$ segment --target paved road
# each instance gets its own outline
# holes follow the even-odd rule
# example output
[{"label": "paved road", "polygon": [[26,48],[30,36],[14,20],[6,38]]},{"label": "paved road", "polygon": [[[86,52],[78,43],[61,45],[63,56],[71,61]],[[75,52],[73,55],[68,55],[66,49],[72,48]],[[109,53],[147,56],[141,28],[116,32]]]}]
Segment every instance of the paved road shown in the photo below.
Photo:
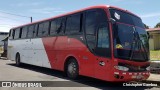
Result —
[{"label": "paved road", "polygon": [[[57,87],[36,88],[23,88],[25,90],[36,90],[34,89],[41,90],[43,89],[48,90],[56,89],[61,90],[87,90],[85,89],[94,90],[100,89],[117,90],[117,89],[124,90],[128,90],[128,88],[130,88],[130,90],[140,89],[143,90],[151,90],[149,89],[155,90],[159,90],[159,88],[158,87],[122,87],[118,87],[123,84],[121,83],[113,83],[105,82],[100,80],[92,79],[94,78],[82,77],[81,75],[77,81],[71,80],[64,76],[63,73],[63,72],[53,70],[45,68],[38,67],[30,65],[24,65],[20,67],[16,67],[14,62],[9,60],[4,60],[0,59],[0,81],[53,81],[51,82],[47,82],[46,85],[52,85]],[[0,88],[0,90],[21,90],[22,88]]]}]

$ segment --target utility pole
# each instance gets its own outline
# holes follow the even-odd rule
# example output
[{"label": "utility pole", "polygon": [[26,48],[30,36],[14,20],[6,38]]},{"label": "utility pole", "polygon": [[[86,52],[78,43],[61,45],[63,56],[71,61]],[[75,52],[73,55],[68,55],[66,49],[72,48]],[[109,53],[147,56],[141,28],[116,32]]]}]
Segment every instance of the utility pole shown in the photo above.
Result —
[{"label": "utility pole", "polygon": [[30,16],[31,22],[32,23],[33,22],[33,18],[31,17]]}]

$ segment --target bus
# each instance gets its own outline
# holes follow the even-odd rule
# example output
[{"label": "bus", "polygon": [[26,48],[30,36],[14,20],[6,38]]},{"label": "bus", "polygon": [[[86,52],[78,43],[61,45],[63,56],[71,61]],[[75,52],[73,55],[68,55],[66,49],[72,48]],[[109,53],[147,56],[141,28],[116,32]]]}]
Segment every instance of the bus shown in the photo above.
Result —
[{"label": "bus", "polygon": [[10,30],[8,44],[8,59],[15,60],[17,66],[21,65],[21,63],[29,64],[42,67],[50,68],[55,70],[59,70],[65,72],[68,77],[72,79],[76,79],[80,75],[94,78],[107,81],[119,82],[128,81],[146,80],[150,75],[149,51],[148,36],[141,19],[136,15],[126,10],[112,6],[106,5],[96,5],[98,6],[93,6],[72,12],[57,16],[47,19],[39,21],[16,27],[15,27]]}]

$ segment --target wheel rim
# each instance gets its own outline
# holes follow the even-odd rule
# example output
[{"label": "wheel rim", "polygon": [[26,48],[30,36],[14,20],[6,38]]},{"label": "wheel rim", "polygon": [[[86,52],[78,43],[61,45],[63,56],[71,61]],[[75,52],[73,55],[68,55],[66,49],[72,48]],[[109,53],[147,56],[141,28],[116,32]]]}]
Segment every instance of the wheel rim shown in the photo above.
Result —
[{"label": "wheel rim", "polygon": [[68,65],[68,72],[72,75],[74,75],[75,74],[77,69],[76,68],[76,64],[72,62]]}]

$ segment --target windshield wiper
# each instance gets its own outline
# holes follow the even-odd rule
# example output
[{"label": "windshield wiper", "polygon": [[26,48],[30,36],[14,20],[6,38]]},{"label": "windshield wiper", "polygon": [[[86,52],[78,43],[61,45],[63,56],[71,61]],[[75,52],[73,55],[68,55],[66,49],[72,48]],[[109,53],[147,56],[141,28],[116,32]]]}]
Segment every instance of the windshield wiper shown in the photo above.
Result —
[{"label": "windshield wiper", "polygon": [[[147,52],[143,43],[141,39],[140,38],[139,34],[136,30],[134,26],[133,28],[133,30],[134,36],[133,34],[134,38],[133,36],[133,42],[131,46],[131,55],[130,60],[132,60],[135,48],[136,47],[138,46],[138,51],[140,48],[141,50],[143,45],[143,48],[143,49],[145,53],[145,56],[143,52],[143,55],[144,59],[147,59],[148,58],[147,53]],[[134,46],[133,47],[133,45],[134,45]],[[142,46],[141,47],[141,45],[142,45]]]},{"label": "windshield wiper", "polygon": [[[143,43],[141,39],[138,41],[140,41],[142,46],[143,46],[143,49],[145,53],[146,60],[148,60],[148,55],[146,54],[148,54]],[[140,37],[139,36],[139,38],[140,38]]]},{"label": "windshield wiper", "polygon": [[[130,60],[132,60],[133,55],[136,45],[135,44],[137,44],[136,40],[137,42],[136,37],[135,31],[136,33],[135,28],[134,26],[133,28],[133,41],[131,45],[131,53]],[[134,44],[134,48],[133,47]]]}]

